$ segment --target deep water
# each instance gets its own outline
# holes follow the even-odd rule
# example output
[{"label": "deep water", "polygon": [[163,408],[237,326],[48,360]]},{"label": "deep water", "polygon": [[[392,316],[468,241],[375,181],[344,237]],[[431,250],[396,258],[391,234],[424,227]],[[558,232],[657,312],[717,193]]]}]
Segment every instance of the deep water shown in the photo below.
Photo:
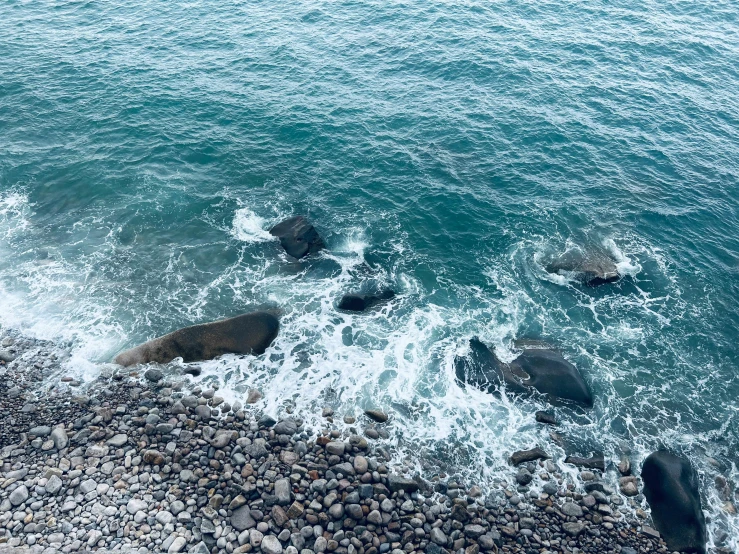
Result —
[{"label": "deep water", "polygon": [[[739,524],[723,507],[713,482],[717,475],[739,480],[739,382],[737,375],[739,312],[739,11],[735,2],[426,2],[166,2],[0,2],[0,323],[70,346],[75,354],[65,372],[92,380],[120,349],[186,325],[265,307],[280,311],[283,328],[275,345],[262,357],[207,362],[202,379],[239,398],[252,386],[266,393],[261,406],[275,414],[290,405],[320,414],[320,406],[332,405],[341,413],[377,406],[395,414],[396,442],[420,452],[429,472],[461,464],[478,480],[494,479],[511,450],[541,444],[558,456],[602,450],[611,461],[630,450],[635,466],[653,449],[666,445],[689,456],[700,471],[704,504],[711,516],[711,541],[738,548]],[[580,368],[596,394],[595,408],[586,412],[560,406],[564,447],[557,447],[533,418],[541,399],[496,398],[455,384],[452,360],[475,334],[505,358],[515,357],[514,338],[533,337],[553,342]],[[594,290],[542,271],[544,261],[577,245],[610,252],[626,278]],[[329,245],[324,255],[299,262],[287,258],[266,230],[280,219],[295,214],[308,215]],[[343,292],[391,285],[400,297],[366,316],[338,313],[333,305]]]}]

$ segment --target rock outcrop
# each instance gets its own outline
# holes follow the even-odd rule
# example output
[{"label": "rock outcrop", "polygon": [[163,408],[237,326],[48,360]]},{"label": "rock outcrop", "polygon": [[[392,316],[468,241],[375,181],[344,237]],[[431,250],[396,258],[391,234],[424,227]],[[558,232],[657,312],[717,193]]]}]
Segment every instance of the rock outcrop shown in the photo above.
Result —
[{"label": "rock outcrop", "polygon": [[276,225],[270,230],[270,234],[279,238],[281,245],[290,256],[300,259],[310,254],[316,253],[325,247],[325,244],[312,224],[303,216],[296,216],[287,219]]},{"label": "rock outcrop", "polygon": [[538,342],[536,347],[524,346],[523,352],[509,364],[500,361],[490,349],[474,337],[470,342],[470,354],[465,357],[457,357],[455,361],[455,373],[458,381],[492,393],[504,382],[507,390],[516,393],[526,392],[534,389],[550,398],[571,401],[589,407],[593,406],[593,398],[590,389],[575,366],[563,358],[561,354],[550,348],[542,347]]},{"label": "rock outcrop", "polygon": [[246,354],[262,354],[274,340],[279,330],[279,323],[276,317],[266,312],[255,312],[228,319],[183,328],[123,352],[115,358],[115,363],[125,366],[152,362],[167,363],[180,356],[186,362],[190,362],[211,359],[227,353]]},{"label": "rock outcrop", "polygon": [[641,476],[644,483],[643,492],[650,506],[654,523],[671,551],[675,551],[705,554],[707,537],[704,515],[701,508],[697,474],[687,459],[667,451],[658,451],[649,455],[643,463]]}]

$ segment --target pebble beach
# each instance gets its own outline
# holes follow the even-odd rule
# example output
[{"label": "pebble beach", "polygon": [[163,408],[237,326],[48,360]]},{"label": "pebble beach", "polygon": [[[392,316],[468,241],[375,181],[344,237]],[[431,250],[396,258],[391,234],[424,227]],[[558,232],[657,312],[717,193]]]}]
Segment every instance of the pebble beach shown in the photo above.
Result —
[{"label": "pebble beach", "polygon": [[340,554],[476,554],[480,552],[630,554],[669,551],[652,526],[638,484],[627,463],[601,472],[598,461],[583,460],[575,484],[539,448],[513,454],[509,478],[484,488],[475,483],[458,482],[452,474],[416,474],[417,460],[398,460],[386,439],[394,416],[375,410],[336,420],[330,407],[323,410],[321,428],[308,428],[298,412],[274,419],[250,405],[229,404],[215,391],[195,388],[187,375],[173,376],[153,367],[142,372],[134,368],[103,372],[95,382],[82,384],[64,376],[49,380],[67,355],[52,343],[28,338],[13,331],[1,331],[0,421],[0,546],[10,552],[44,553],[97,551],[189,553]]}]

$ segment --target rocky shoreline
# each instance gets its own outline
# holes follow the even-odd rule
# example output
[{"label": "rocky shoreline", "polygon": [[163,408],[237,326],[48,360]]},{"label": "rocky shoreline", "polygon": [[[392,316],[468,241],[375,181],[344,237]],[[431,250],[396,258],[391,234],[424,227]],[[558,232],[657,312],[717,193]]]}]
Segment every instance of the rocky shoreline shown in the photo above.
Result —
[{"label": "rocky shoreline", "polygon": [[446,477],[404,474],[390,463],[385,427],[391,425],[381,413],[360,414],[337,425],[330,409],[324,409],[321,429],[308,429],[297,413],[276,422],[252,406],[229,405],[213,390],[194,389],[186,377],[176,381],[153,369],[141,375],[133,369],[101,376],[83,389],[71,378],[43,380],[57,373],[65,355],[52,344],[0,330],[0,408],[0,547],[25,547],[31,552],[72,552],[101,550],[155,552],[302,554],[333,552],[343,554],[480,553],[641,553],[669,551],[642,510],[635,477],[623,478],[620,491],[612,490],[599,469],[583,468],[579,475],[581,487],[575,488],[552,461],[524,454],[508,478],[489,490]]}]

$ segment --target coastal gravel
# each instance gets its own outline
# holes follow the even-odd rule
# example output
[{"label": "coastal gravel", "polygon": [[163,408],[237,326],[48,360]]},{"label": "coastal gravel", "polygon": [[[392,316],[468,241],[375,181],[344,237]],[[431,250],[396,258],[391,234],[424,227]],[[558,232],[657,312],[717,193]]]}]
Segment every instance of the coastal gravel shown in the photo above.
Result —
[{"label": "coastal gravel", "polygon": [[157,370],[144,376],[135,370],[101,375],[97,381],[82,388],[72,377],[57,376],[65,354],[49,343],[1,332],[5,362],[0,360],[2,413],[0,421],[0,548],[18,547],[34,553],[99,551],[189,553],[342,554],[476,554],[480,552],[537,554],[556,553],[628,554],[669,551],[641,509],[638,478],[624,475],[615,491],[598,469],[582,467],[579,486],[570,485],[557,465],[536,453],[517,456],[509,477],[485,488],[441,475],[416,475],[391,462],[391,452],[384,439],[393,419],[378,411],[357,414],[350,427],[334,425],[332,409],[322,409],[322,428],[308,429],[298,413],[276,421],[250,406],[230,405],[213,390],[192,389],[185,378],[179,381]]}]

